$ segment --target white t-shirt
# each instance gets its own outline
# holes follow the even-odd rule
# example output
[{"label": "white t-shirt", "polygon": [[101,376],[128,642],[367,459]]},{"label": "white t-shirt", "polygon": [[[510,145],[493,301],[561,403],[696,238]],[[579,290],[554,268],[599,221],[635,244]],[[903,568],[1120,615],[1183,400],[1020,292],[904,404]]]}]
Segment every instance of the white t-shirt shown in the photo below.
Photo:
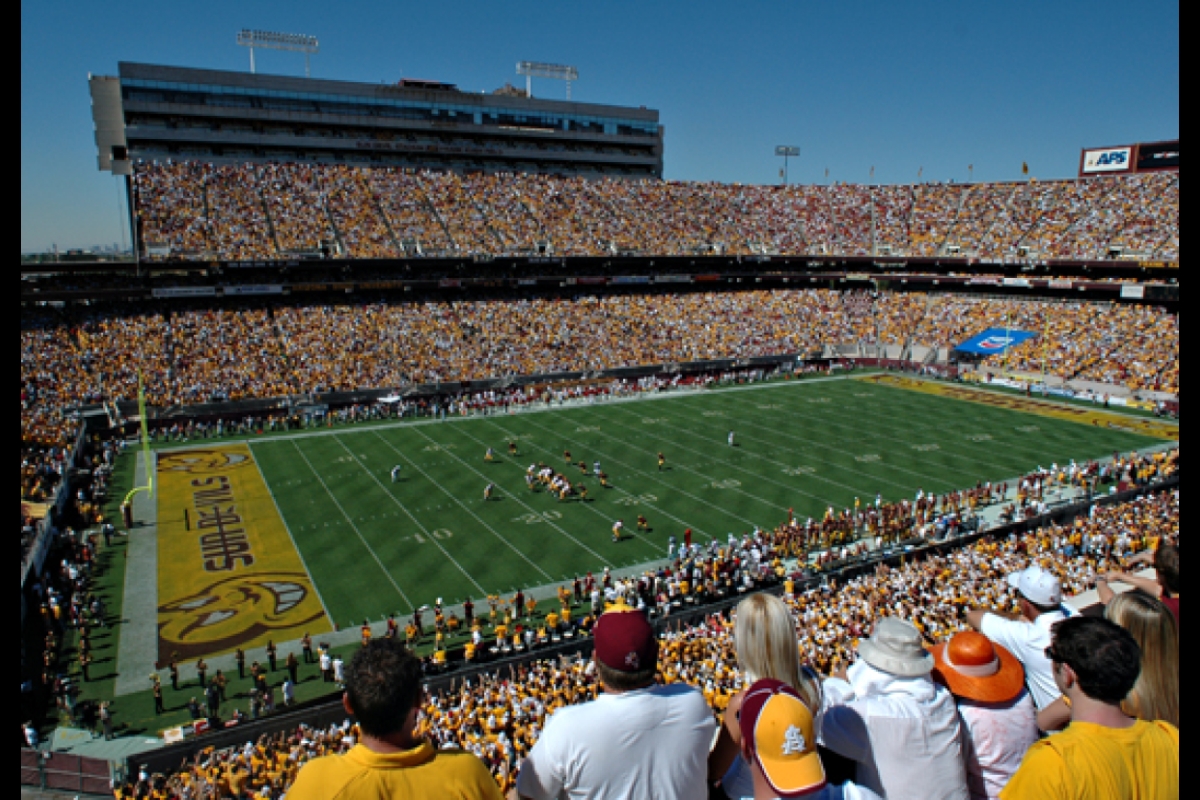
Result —
[{"label": "white t-shirt", "polygon": [[1017,698],[1007,704],[984,704],[961,699],[957,703],[959,715],[964,727],[964,755],[968,784],[972,800],[986,800],[998,798],[1001,791],[1019,767],[1026,751],[1038,740],[1038,732],[1035,708],[1028,692],[1024,690]]},{"label": "white t-shirt", "polygon": [[595,700],[581,705],[562,707],[551,715],[542,734],[521,766],[516,790],[521,796],[542,800],[557,798],[652,798],[662,800],[693,798],[700,800],[707,798],[707,756],[717,726],[702,693],[681,683],[663,686],[657,685],[620,694],[602,694]]},{"label": "white t-shirt", "polygon": [[1032,623],[1025,620],[1012,620],[990,613],[984,615],[979,630],[990,639],[1009,649],[1024,667],[1026,685],[1038,710],[1042,710],[1062,695],[1054,680],[1050,661],[1044,656],[1044,651],[1051,643],[1051,626],[1068,616],[1065,610],[1040,614]]}]

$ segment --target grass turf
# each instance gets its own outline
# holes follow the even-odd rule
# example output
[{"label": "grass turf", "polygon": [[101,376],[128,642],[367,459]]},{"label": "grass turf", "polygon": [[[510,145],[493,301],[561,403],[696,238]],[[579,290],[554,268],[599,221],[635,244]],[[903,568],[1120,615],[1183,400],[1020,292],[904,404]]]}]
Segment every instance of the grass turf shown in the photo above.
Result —
[{"label": "grass turf", "polygon": [[[254,438],[254,454],[329,612],[340,627],[353,626],[441,598],[452,605],[470,594],[486,616],[483,594],[563,581],[579,573],[664,558],[667,538],[691,526],[697,542],[780,523],[792,507],[800,520],[881,495],[887,500],[1011,478],[1037,465],[1099,457],[1161,442],[1144,436],[854,380],[780,382],[519,415],[352,426]],[[113,709],[121,733],[151,733],[187,721],[186,700],[201,694],[194,681],[175,690],[164,684],[166,714],[155,715],[149,690],[119,697]],[[588,500],[560,502],[544,490],[529,492],[524,483],[525,468],[540,460],[588,486]],[[80,699],[112,698],[116,641],[111,628],[94,635],[99,656]],[[100,555],[96,579],[113,618],[121,619],[124,539]],[[299,702],[330,693],[314,665],[300,665]],[[118,461],[108,515],[117,516],[116,505],[132,483],[132,452]],[[228,690],[230,702],[246,710],[250,681],[232,674]],[[603,490],[589,472],[598,459],[614,487]],[[589,466],[588,478],[565,464],[563,449]],[[79,678],[71,633],[65,645],[70,674]],[[612,521],[625,520],[623,541],[611,542]],[[481,495],[488,482],[497,485],[496,498],[485,502]],[[645,514],[652,530],[637,532],[636,515]],[[390,470],[402,463],[401,479],[392,484]],[[334,648],[348,659],[359,645]],[[518,457],[508,456],[509,440],[518,443]],[[285,675],[282,669],[269,676],[276,687]],[[728,431],[734,430],[736,446],[727,445]],[[490,445],[497,460],[483,460]],[[431,650],[429,636],[418,652]],[[542,600],[539,616],[552,604]],[[465,636],[448,638],[453,647]]]},{"label": "grass turf", "polygon": [[[801,520],[882,496],[885,501],[1011,478],[1041,464],[1099,457],[1157,442],[1144,436],[857,381],[773,384],[631,402],[565,408],[554,412],[464,419],[376,428],[341,428],[324,434],[255,441],[254,453],[331,616],[342,627],[410,611],[441,596],[446,603],[571,579],[574,574],[632,565],[665,557],[668,536],[692,529],[697,542],[781,523],[790,507]],[[542,461],[588,487],[588,500],[559,501],[546,490],[530,491],[523,480],[527,466]],[[603,490],[590,471],[598,459],[613,486]],[[613,543],[610,529],[617,518],[625,521],[623,540]],[[565,462],[564,451],[587,465],[587,476]],[[637,515],[645,515],[651,530],[637,531]],[[497,487],[493,498],[485,501],[482,492],[489,482]],[[402,464],[400,479],[393,483],[389,471]],[[518,456],[508,456],[507,442],[517,442]],[[726,444],[729,430],[735,431],[735,447]],[[496,460],[483,459],[490,446]]]}]

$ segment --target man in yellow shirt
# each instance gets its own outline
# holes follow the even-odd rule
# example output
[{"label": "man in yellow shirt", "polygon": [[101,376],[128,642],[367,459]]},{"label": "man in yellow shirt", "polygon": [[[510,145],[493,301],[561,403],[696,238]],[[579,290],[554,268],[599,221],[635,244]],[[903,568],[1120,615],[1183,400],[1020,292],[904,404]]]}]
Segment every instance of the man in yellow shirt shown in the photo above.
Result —
[{"label": "man in yellow shirt", "polygon": [[346,711],[355,717],[361,730],[360,742],[346,754],[320,757],[304,765],[288,793],[289,800],[353,800],[357,798],[399,797],[445,797],[501,799],[500,789],[484,764],[473,754],[457,749],[435,749],[430,742],[415,735],[422,690],[421,661],[396,640],[377,639],[358,651],[346,670],[346,690],[342,699]]},{"label": "man in yellow shirt", "polygon": [[1000,794],[1002,800],[1077,798],[1104,800],[1122,798],[1176,798],[1180,796],[1179,729],[1165,721],[1147,722],[1125,715],[1120,705],[1139,677],[1142,654],[1134,638],[1123,628],[1103,618],[1078,616],[1059,621],[1052,629],[1052,643],[1046,650],[1056,683],[1071,705],[1071,722],[1065,730],[1036,742],[1027,752],[1018,770]]}]

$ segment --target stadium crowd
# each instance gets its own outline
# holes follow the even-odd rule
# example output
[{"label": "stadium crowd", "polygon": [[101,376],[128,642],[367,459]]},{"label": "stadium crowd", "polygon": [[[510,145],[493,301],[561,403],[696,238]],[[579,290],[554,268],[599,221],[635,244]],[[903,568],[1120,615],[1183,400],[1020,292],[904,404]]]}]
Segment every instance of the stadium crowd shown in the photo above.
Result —
[{"label": "stadium crowd", "polygon": [[[437,617],[427,636],[417,619],[373,639],[365,621],[362,648],[346,666],[322,652],[316,663],[345,693],[346,722],[321,729],[302,725],[228,749],[204,748],[169,775],[139,774],[113,789],[116,798],[323,797],[339,786],[347,797],[434,788],[473,797],[704,796],[721,797],[1008,798],[1118,795],[1178,797],[1178,489],[1105,505],[1066,522],[921,555],[844,580],[835,571],[866,550],[916,541],[950,543],[1010,487],[981,484],[957,492],[858,505],[703,544],[672,542],[668,565],[636,575],[579,577],[537,614],[523,596],[485,598],[491,614]],[[94,441],[81,462],[71,463],[80,404],[133,400],[143,374],[148,404],[158,407],[781,353],[817,354],[834,344],[950,347],[989,327],[1038,333],[982,367],[1088,380],[1130,389],[1178,393],[1179,317],[1149,306],[896,293],[787,290],[405,300],[338,303],[275,301],[22,309],[22,500],[45,502],[76,467],[73,520],[97,532],[62,535],[63,555],[31,586],[46,634],[37,676],[64,715],[112,726],[106,706],[76,709],[66,658],[89,680],[91,632],[109,620],[92,580],[93,564],[114,528],[99,512],[121,441]],[[167,161],[134,166],[135,209],[149,258],[256,260],[335,250],[348,257],[554,255],[808,254],[1100,259],[1118,249],[1168,261],[1179,259],[1178,172],[1065,181],[975,184],[781,186],[580,179],[546,175],[476,174],[273,163],[236,166]],[[1047,496],[1062,486],[1143,486],[1179,471],[1177,450],[1037,469],[1020,478],[1004,520],[1045,513]],[[445,663],[445,635],[462,629],[469,661],[569,638],[590,638],[594,655],[544,659],[477,674],[430,694],[421,684]],[[658,389],[661,378],[643,383],[461,394],[419,412],[451,414],[559,397]],[[247,414],[234,419],[191,420],[155,434],[204,439],[291,423]],[[402,404],[335,408],[328,419],[348,422],[416,412]],[[670,622],[684,606],[741,595],[739,606],[684,624]],[[1109,607],[1103,618],[1082,618],[1061,607],[1063,599],[1093,589]],[[274,708],[274,686],[250,695],[251,718]],[[398,645],[436,641],[437,654],[420,662]],[[1133,563],[1155,565],[1156,582],[1130,576]],[[802,589],[800,564],[821,578]],[[1115,598],[1108,584],[1123,582],[1135,591]],[[61,644],[70,630],[78,643],[69,657]],[[229,701],[208,697],[210,717]],[[668,621],[655,637],[647,618]]]},{"label": "stadium crowd", "polygon": [[1045,333],[987,361],[984,366],[1040,372],[1044,361],[1050,375],[1099,381],[1132,388],[1178,392],[1178,317],[1149,306],[1113,306],[1074,302],[963,298],[948,295],[797,290],[561,297],[533,295],[491,300],[425,300],[331,304],[268,302],[217,307],[184,304],[158,307],[91,306],[59,311],[43,309],[21,315],[23,482],[32,493],[40,466],[70,444],[76,426],[71,411],[82,403],[136,399],[138,372],[145,376],[148,405],[158,407],[510,376],[785,353],[819,354],[825,345],[922,344],[948,348],[989,327]]},{"label": "stadium crowd", "polygon": [[[808,711],[809,766],[825,762],[851,779],[838,788],[844,797],[1055,797],[1061,778],[1043,752],[1061,736],[1095,752],[1090,758],[1065,756],[1079,782],[1118,780],[1150,793],[1129,796],[1177,797],[1178,658],[1162,657],[1177,635],[1179,494],[1176,489],[1117,504],[1093,506],[1090,514],[1001,539],[983,538],[973,544],[800,591],[782,567],[792,521],[716,547],[721,559],[687,549],[664,573],[691,576],[691,567],[734,562],[750,576],[735,614],[717,613],[688,625],[670,625],[645,652],[656,657],[647,679],[661,687],[694,688],[717,724],[736,725],[748,692],[766,677],[792,684]],[[599,602],[580,586],[560,588],[560,606],[537,624],[594,636],[593,658],[563,657],[473,676],[430,694],[413,688],[408,747],[432,747],[432,752],[401,765],[423,769],[460,749],[477,757],[496,782],[463,795],[494,798],[493,789],[533,797],[552,796],[564,724],[554,725],[556,715],[621,691],[613,682],[614,662],[610,619],[646,606],[661,575],[649,574],[623,581],[604,577],[598,584]],[[323,730],[304,725],[226,750],[204,749],[169,776],[141,774],[115,789],[116,798],[282,797],[310,763],[324,755],[345,757],[322,765],[323,781],[385,780],[370,773],[382,765],[352,754],[373,742],[377,720],[367,714]],[[1126,564],[1151,559],[1160,575],[1140,603],[1159,621],[1169,640],[1157,640],[1111,602],[1110,617],[1130,630],[1138,645],[1121,650],[1132,671],[1112,660],[1091,667],[1054,651],[1078,622],[1042,629],[1058,676],[1070,667],[1073,680],[1058,679],[1067,716],[1056,721],[1034,713],[1032,672],[1043,668],[1021,646],[972,633],[972,618],[994,616],[1032,609],[1054,622],[1064,617],[1056,603],[1110,580],[1134,581],[1122,571]],[[707,734],[700,754],[674,754],[687,769],[673,773],[669,796],[686,796],[708,762],[713,796],[746,797],[754,794],[753,772],[770,768],[749,746],[731,752],[721,739],[742,739],[737,729],[721,735],[711,757]],[[1124,687],[1102,697],[1121,713],[1113,727],[1134,727],[1138,737],[1118,746],[1089,713],[1099,685],[1115,682]],[[786,620],[792,660],[804,666],[777,667],[788,659],[751,642],[759,614]],[[643,761],[632,756],[591,790],[592,796],[614,796],[639,776]],[[886,731],[899,703],[925,740],[942,739],[941,756]],[[368,702],[354,689],[363,667],[355,658],[347,671],[347,711]],[[1112,473],[1147,478],[1150,466],[1118,456]],[[853,748],[842,733],[848,708],[866,721]],[[757,592],[756,577],[783,580],[782,603]],[[1106,647],[1114,627],[1102,627],[1085,650]],[[770,796],[795,796],[782,783],[785,770],[775,772]],[[1123,773],[1121,747],[1134,749],[1135,770]],[[1138,681],[1137,659],[1153,655],[1157,660],[1141,667],[1155,682]],[[1032,604],[1045,589],[1054,602],[1039,611]],[[604,758],[585,749],[575,756],[586,764]],[[311,782],[287,796],[313,797]],[[408,680],[424,682],[419,666],[411,667]],[[632,646],[624,626],[619,653]],[[942,771],[932,785],[921,769]],[[891,703],[881,721],[878,703]],[[1153,746],[1153,759],[1136,748]],[[615,737],[612,748],[636,733]]]},{"label": "stadium crowd", "polygon": [[633,252],[647,255],[732,254],[795,254],[933,256],[957,250],[984,258],[1016,257],[1023,247],[1043,258],[1102,259],[1115,247],[1167,260],[1178,259],[1179,173],[1145,174],[1074,181],[969,184],[756,186],[733,184],[578,178],[503,173],[459,175],[451,173],[311,164],[249,164],[229,166],[169,161],[138,164],[135,169],[136,204],[145,243],[169,246],[173,258],[261,259],[320,250],[323,243],[337,241],[346,256],[356,258],[397,257],[409,253],[488,256],[538,252],[539,243],[547,243],[554,255],[573,256]]}]

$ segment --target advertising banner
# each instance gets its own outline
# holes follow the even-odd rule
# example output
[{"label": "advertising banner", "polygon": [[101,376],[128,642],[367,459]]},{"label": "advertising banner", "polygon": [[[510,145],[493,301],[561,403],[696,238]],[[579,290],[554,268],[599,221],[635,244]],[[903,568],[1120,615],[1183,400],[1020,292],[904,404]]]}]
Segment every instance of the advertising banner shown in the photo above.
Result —
[{"label": "advertising banner", "polygon": [[1081,174],[1087,175],[1094,174],[1124,172],[1130,171],[1133,167],[1132,146],[1084,150],[1081,167]]},{"label": "advertising banner", "polygon": [[152,289],[152,296],[156,298],[171,298],[216,296],[216,287],[165,287]]},{"label": "advertising banner", "polygon": [[283,290],[282,285],[258,285],[248,284],[246,285],[236,285],[223,287],[223,293],[226,296],[239,295],[265,295],[282,294]]},{"label": "advertising banner", "polygon": [[1003,328],[991,328],[959,344],[955,350],[986,355],[992,355],[1004,352],[1007,348],[1036,336],[1034,332],[1018,330],[1007,330]]}]

